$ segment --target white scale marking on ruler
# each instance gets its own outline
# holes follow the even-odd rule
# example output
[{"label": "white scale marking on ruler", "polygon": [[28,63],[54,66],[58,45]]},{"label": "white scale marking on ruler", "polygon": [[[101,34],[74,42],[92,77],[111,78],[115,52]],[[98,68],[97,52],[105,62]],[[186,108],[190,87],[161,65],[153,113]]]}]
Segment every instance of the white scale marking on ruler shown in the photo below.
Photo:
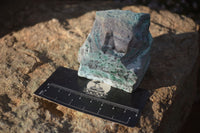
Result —
[{"label": "white scale marking on ruler", "polygon": [[[114,119],[114,114],[112,117],[108,117],[103,115],[100,115],[99,113],[101,110],[101,108],[100,108],[97,113],[98,115],[106,118],[111,118],[111,119],[115,120],[117,119]],[[126,124],[130,121],[131,117],[128,117],[130,118],[126,121],[117,120],[117,121],[122,123]],[[85,105],[82,109],[85,111],[89,112],[93,114],[95,112],[92,112],[88,110],[85,109]],[[73,98],[68,105],[71,105],[72,107],[71,103],[73,102]],[[59,102],[64,104],[65,105],[67,104],[63,102],[59,100],[58,99]],[[46,97],[47,97],[51,99],[52,98],[44,95]],[[74,106],[72,106],[76,108],[78,107]],[[123,111],[126,112],[126,110]],[[42,93],[42,95],[43,95],[43,94]]]},{"label": "white scale marking on ruler", "polygon": [[125,109],[123,113],[126,113],[126,109]]},{"label": "white scale marking on ruler", "polygon": [[99,108],[98,112],[96,113],[99,114],[99,112],[100,112],[102,108]]},{"label": "white scale marking on ruler", "polygon": [[[72,93],[77,94],[77,92],[73,90],[69,90],[68,88],[65,88],[61,86],[60,86],[52,83],[48,85],[58,88],[60,88],[68,92],[70,92],[70,94],[68,94],[69,97],[71,94]],[[130,107],[115,103],[114,103],[116,106],[123,109],[123,108],[127,108],[128,110],[133,111],[137,113],[140,112],[136,109],[130,108]],[[91,97],[98,101],[105,102],[106,104],[110,104],[113,105],[113,103],[109,101],[103,100],[105,99],[100,99],[93,97],[89,95],[87,95],[87,97]],[[77,95],[85,96],[86,95],[81,93]],[[92,103],[92,100],[90,100],[90,103]]]},{"label": "white scale marking on ruler", "polygon": [[72,98],[69,104],[70,106],[71,104],[73,101],[73,100]]},{"label": "white scale marking on ruler", "polygon": [[[100,117],[101,116],[111,119],[115,120],[115,115],[112,115],[112,117],[109,117],[99,114],[102,109],[102,108],[105,103],[101,103],[100,107],[97,113]],[[132,118],[133,117],[129,117],[127,120],[127,121],[116,120],[119,122],[128,124]],[[46,95],[44,93],[48,91],[47,89],[43,90],[42,90],[38,93],[41,95]],[[82,109],[84,111],[91,112],[89,110],[85,109],[87,107],[83,106]],[[74,100],[75,99],[71,99],[71,101],[67,104],[71,106],[73,105],[71,105]],[[54,99],[60,102],[65,104],[65,105],[68,103],[65,103],[59,100],[56,99],[59,97],[57,97]],[[68,96],[71,96],[71,93],[73,93],[73,90],[72,92],[70,91],[66,91],[69,92]],[[79,98],[77,99],[81,100],[83,98],[81,96],[83,95],[79,95]],[[92,103],[93,101],[93,99],[90,99],[89,103]],[[127,109],[124,109],[123,113],[126,113],[127,111]],[[114,107],[113,105],[112,110],[115,110],[115,106]],[[135,114],[135,117],[139,116],[137,115],[139,114]],[[60,89],[57,91],[59,92],[62,90]],[[47,88],[50,88],[50,86],[47,86]],[[49,82],[48,85],[50,85]],[[95,113],[93,112],[92,112],[90,113]],[[47,95],[46,97],[48,97]],[[77,108],[76,106],[75,108]]]},{"label": "white scale marking on ruler", "polygon": [[42,90],[39,92],[40,96],[43,92],[43,90]]},{"label": "white scale marking on ruler", "polygon": [[126,123],[130,123],[129,122],[131,118],[132,117],[129,117]]}]

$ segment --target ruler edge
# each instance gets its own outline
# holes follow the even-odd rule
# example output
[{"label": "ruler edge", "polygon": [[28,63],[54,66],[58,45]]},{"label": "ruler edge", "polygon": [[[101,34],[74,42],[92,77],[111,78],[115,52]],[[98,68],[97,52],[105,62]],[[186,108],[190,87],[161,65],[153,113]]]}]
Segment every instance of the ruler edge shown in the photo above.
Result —
[{"label": "ruler edge", "polygon": [[137,117],[133,117],[136,118],[135,122],[133,124],[129,124],[127,125],[116,121],[112,121],[109,119],[100,117],[100,116],[90,113],[82,111],[80,111],[80,110],[65,106],[65,105],[58,103],[57,103],[54,101],[43,97],[34,93],[34,97],[35,96],[46,101],[50,102],[54,104],[59,105],[63,107],[71,109],[71,110],[80,112],[84,114],[84,113],[91,116],[105,120],[110,122],[119,124],[123,126],[128,126],[126,127],[134,128],[138,122],[139,118],[140,118],[141,112],[138,113]]}]

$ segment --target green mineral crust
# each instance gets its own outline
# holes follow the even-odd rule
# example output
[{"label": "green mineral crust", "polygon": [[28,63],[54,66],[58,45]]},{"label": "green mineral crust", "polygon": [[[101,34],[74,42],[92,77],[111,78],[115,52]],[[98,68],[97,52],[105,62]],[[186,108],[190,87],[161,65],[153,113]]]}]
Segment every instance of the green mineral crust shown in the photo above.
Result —
[{"label": "green mineral crust", "polygon": [[88,36],[84,44],[80,49],[78,58],[79,58],[80,65],[78,73],[79,76],[94,80],[100,81],[108,84],[116,88],[121,89],[127,92],[131,92],[137,88],[146,71],[150,61],[150,57],[149,53],[152,40],[150,32],[149,33],[150,18],[149,14],[139,13],[134,13],[130,11],[114,10],[110,10],[106,11],[100,11],[96,13],[96,18],[91,32]]}]

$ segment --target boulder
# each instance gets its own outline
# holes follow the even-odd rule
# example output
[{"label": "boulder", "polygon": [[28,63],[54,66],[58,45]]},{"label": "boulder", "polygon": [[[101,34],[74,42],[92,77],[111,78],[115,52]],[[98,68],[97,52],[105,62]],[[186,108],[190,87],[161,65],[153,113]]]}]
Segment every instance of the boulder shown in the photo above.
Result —
[{"label": "boulder", "polygon": [[[82,45],[91,29],[95,16],[95,11],[91,11],[92,7],[97,10],[101,9],[116,8],[117,6],[111,2],[99,2],[90,2],[69,7],[61,4],[55,8],[47,8],[48,4],[44,5],[43,9],[32,13],[31,17],[43,15],[45,9],[47,11],[46,16],[50,15],[66,17],[67,12],[72,16],[65,19],[65,23],[55,18],[24,28],[6,35],[0,39],[0,100],[4,102],[0,102],[0,132],[55,132],[108,132],[157,133],[155,132],[170,133],[175,133],[180,127],[190,111],[197,89],[197,78],[199,46],[198,41],[197,25],[190,18],[165,11],[155,11],[143,6],[128,6],[120,9],[148,13],[151,15],[151,22],[150,31],[154,40],[152,44],[151,61],[148,69],[140,85],[141,88],[149,89],[150,97],[145,107],[142,112],[141,117],[136,127],[132,128],[124,126],[89,115],[67,108],[34,96],[33,93],[52,73],[58,66],[62,66],[76,70],[80,67],[77,58],[79,48]],[[78,17],[73,19],[73,14]],[[87,10],[91,7],[90,11]],[[83,11],[87,12],[83,14]]]}]

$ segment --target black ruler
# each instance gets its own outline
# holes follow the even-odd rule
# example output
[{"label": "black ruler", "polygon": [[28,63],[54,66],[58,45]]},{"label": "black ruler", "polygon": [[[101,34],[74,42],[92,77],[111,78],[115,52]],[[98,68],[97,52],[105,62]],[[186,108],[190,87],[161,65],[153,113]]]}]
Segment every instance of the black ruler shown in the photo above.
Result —
[{"label": "black ruler", "polygon": [[62,67],[59,67],[40,87],[36,90],[35,94],[39,96],[47,99],[54,102],[73,109],[89,114],[108,120],[132,127],[135,126],[140,117],[140,113],[146,102],[149,96],[148,90],[138,88],[134,93],[128,93],[123,91],[116,88],[112,88],[106,95],[102,97],[98,97],[94,95],[89,94],[85,92],[85,88],[90,80],[83,78],[78,77],[76,71]]}]

